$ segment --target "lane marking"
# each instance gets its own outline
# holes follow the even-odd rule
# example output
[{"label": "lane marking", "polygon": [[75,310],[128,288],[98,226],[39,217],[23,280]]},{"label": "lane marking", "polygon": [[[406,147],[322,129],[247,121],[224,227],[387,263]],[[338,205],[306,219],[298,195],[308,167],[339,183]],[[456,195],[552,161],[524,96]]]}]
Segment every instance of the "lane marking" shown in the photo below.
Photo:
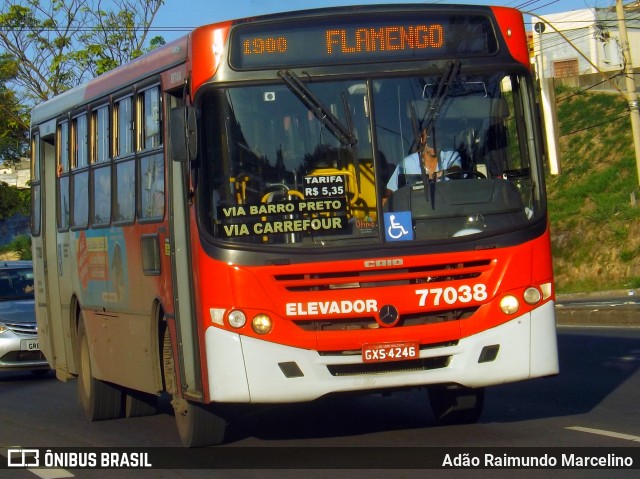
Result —
[{"label": "lane marking", "polygon": [[28,470],[34,474],[42,479],[59,479],[75,477],[72,473],[63,469],[35,469],[29,468]]},{"label": "lane marking", "polygon": [[[71,478],[76,476],[74,474],[66,470],[57,468],[29,468],[26,467],[22,468],[16,468],[16,470],[22,469],[27,470],[34,474],[42,479],[58,479]],[[4,446],[5,447],[0,447],[0,454],[8,459],[8,449],[26,449],[19,446],[12,446],[8,447]]]},{"label": "lane marking", "polygon": [[598,429],[589,428],[577,426],[573,426],[571,427],[566,427],[566,429],[582,432],[599,435],[620,439],[636,442],[640,442],[640,436],[633,435]]}]

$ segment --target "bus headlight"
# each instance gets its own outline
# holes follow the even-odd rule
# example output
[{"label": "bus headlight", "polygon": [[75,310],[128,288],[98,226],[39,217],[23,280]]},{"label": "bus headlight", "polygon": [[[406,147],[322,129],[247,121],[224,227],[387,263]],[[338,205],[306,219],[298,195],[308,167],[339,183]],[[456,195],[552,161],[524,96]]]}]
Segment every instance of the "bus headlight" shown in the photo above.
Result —
[{"label": "bus headlight", "polygon": [[229,314],[227,319],[230,325],[235,328],[240,328],[244,326],[246,322],[246,315],[240,310],[232,310]]},{"label": "bus headlight", "polygon": [[262,335],[267,334],[272,330],[273,324],[272,320],[268,315],[264,314],[259,314],[253,318],[252,323],[252,327],[254,331],[258,334]]},{"label": "bus headlight", "polygon": [[523,297],[526,303],[533,305],[537,303],[541,300],[542,296],[540,292],[537,288],[533,287],[528,287],[524,292]]},{"label": "bus headlight", "polygon": [[515,296],[511,295],[506,295],[501,299],[500,304],[501,309],[504,313],[509,315],[514,314],[518,311],[519,307],[519,301]]}]

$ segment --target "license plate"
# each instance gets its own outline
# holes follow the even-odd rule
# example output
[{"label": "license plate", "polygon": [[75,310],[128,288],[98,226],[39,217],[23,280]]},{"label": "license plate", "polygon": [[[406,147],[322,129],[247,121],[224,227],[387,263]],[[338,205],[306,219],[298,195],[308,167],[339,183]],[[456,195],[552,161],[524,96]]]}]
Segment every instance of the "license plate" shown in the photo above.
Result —
[{"label": "license plate", "polygon": [[21,350],[26,351],[35,351],[40,349],[39,346],[38,339],[25,339],[21,340]]},{"label": "license plate", "polygon": [[362,358],[364,363],[386,362],[393,361],[399,361],[415,359],[419,358],[419,342],[415,341],[407,342],[384,343],[370,344],[364,344],[362,350]]}]

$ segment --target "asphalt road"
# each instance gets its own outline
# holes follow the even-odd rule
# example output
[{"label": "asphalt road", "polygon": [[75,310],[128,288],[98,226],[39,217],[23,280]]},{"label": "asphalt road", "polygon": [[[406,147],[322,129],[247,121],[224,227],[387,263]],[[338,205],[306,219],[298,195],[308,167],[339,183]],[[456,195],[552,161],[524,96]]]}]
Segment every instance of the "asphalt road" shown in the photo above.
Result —
[{"label": "asphalt road", "polygon": [[[488,388],[484,412],[478,424],[446,427],[436,425],[422,389],[383,394],[332,397],[310,403],[253,408],[237,417],[232,426],[228,444],[223,447],[194,451],[181,448],[169,406],[157,416],[90,423],[85,420],[77,403],[75,380],[64,384],[52,377],[39,379],[29,373],[0,373],[0,455],[13,446],[55,448],[66,447],[76,451],[86,448],[171,448],[158,450],[181,463],[209,458],[241,457],[246,462],[238,468],[207,470],[199,469],[95,470],[58,467],[53,475],[51,470],[0,470],[0,477],[9,479],[62,478],[66,477],[119,479],[208,478],[374,478],[513,477],[514,470],[473,469],[469,470],[420,469],[410,463],[423,464],[424,458],[412,459],[412,454],[434,454],[433,450],[472,452],[482,448],[495,448],[502,453],[512,447],[528,450],[560,451],[564,448],[595,448],[600,451],[632,449],[634,455],[640,453],[640,343],[640,328],[559,326],[560,376]],[[519,469],[515,477],[537,478],[542,474],[566,478],[637,477],[638,470],[567,469],[561,470]],[[338,470],[335,447],[341,455],[355,453],[353,465],[372,466]],[[381,470],[380,464],[390,447],[399,448],[393,451],[394,467]],[[280,469],[268,468],[269,464],[290,464]],[[318,452],[326,454],[326,461],[318,463]],[[407,457],[407,463],[398,464],[398,457]]]},{"label": "asphalt road", "polygon": [[556,317],[559,325],[578,326],[608,326],[631,327],[640,327],[640,290],[621,290],[617,291],[609,291],[584,294],[558,295],[556,306]]}]

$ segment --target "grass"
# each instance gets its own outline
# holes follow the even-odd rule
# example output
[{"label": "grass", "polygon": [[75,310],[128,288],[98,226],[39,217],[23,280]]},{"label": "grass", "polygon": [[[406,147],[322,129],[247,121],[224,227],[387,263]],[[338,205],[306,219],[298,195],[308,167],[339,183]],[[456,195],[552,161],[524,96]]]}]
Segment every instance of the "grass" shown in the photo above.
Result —
[{"label": "grass", "polygon": [[602,93],[577,93],[565,88],[556,92],[560,139],[561,174],[547,179],[554,265],[558,292],[590,291],[640,287],[640,208],[632,205],[631,196],[638,191],[638,176],[626,99],[614,94]]},{"label": "grass", "polygon": [[23,260],[32,260],[31,243],[31,238],[27,235],[22,235],[14,238],[12,242],[8,244],[0,246],[0,256],[7,256],[16,257]]}]

